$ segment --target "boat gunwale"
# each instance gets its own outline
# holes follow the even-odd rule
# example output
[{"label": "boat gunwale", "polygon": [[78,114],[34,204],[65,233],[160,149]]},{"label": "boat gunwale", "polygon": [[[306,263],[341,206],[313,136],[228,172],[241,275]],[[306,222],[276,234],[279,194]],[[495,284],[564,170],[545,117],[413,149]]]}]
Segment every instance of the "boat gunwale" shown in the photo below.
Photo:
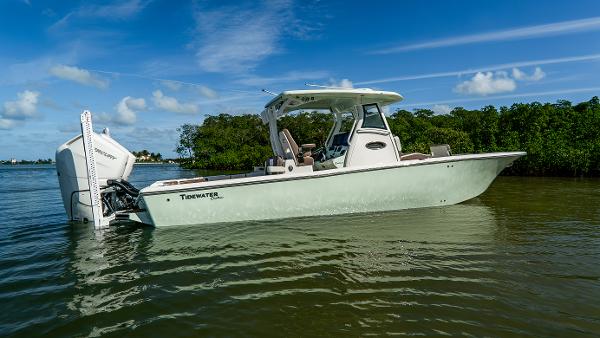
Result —
[{"label": "boat gunwale", "polygon": [[273,183],[286,181],[327,177],[355,173],[393,169],[407,167],[456,162],[468,160],[484,160],[497,158],[518,157],[525,156],[527,152],[495,152],[497,153],[474,154],[455,155],[421,160],[411,160],[392,163],[381,164],[378,166],[363,166],[354,168],[350,167],[289,175],[271,175],[255,176],[194,183],[187,185],[183,187],[175,185],[169,186],[152,186],[163,181],[158,181],[140,190],[140,197],[173,193],[189,191],[197,191],[217,189],[236,186]]}]

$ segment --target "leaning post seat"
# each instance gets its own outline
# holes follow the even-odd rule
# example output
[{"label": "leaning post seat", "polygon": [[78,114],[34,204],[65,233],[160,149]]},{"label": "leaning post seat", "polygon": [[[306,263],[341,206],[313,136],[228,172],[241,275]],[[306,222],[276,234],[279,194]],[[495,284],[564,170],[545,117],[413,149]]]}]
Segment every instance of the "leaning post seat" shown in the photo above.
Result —
[{"label": "leaning post seat", "polygon": [[302,154],[305,156],[311,156],[312,154],[312,148],[313,150],[316,146],[316,144],[302,144],[301,146],[302,150]]},{"label": "leaning post seat", "polygon": [[296,143],[288,129],[283,129],[279,134],[283,146],[285,151],[286,151],[286,155],[289,154],[289,159],[293,159],[298,166],[308,165],[311,166],[314,164],[314,160],[311,156],[312,154],[311,150],[317,146],[314,144],[303,144],[301,148]]}]

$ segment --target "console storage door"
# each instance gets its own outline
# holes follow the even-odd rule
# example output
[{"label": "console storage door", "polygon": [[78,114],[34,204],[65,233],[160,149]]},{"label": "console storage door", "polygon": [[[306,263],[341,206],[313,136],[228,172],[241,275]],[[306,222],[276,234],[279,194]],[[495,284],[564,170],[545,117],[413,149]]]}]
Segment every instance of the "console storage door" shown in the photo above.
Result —
[{"label": "console storage door", "polygon": [[360,166],[396,162],[399,160],[395,142],[386,122],[385,117],[381,112],[377,104],[368,104],[362,106],[362,110],[358,126],[353,133],[351,145],[346,160],[346,166]]}]

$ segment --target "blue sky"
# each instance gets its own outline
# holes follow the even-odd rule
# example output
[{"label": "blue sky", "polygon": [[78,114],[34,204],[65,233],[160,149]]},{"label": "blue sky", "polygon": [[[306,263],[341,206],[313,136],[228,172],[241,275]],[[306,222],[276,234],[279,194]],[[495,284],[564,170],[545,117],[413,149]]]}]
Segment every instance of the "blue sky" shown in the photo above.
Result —
[{"label": "blue sky", "polygon": [[91,2],[63,1],[7,0],[0,3],[0,158],[32,159],[53,157],[56,146],[78,133],[79,115],[84,108],[93,111],[95,128],[110,127],[113,137],[131,150],[146,149],[173,157],[177,138],[176,128],[183,123],[201,123],[205,115],[222,113],[258,113],[270,97],[259,90],[265,88],[274,92],[290,89],[303,89],[306,82],[324,85],[367,87],[396,91],[405,96],[405,101],[391,108],[428,108],[442,114],[457,106],[477,108],[490,104],[498,106],[531,101],[552,102],[564,98],[578,103],[600,93],[600,1],[423,1],[318,2],[285,0],[264,2],[133,0]]}]

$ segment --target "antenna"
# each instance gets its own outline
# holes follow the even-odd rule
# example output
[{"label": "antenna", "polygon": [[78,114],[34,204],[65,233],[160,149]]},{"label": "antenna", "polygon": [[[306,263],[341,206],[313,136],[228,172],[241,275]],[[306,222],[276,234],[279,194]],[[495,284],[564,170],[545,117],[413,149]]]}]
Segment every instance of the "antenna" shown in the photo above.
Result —
[{"label": "antenna", "polygon": [[264,89],[261,90],[261,91],[274,96],[276,96],[278,95],[268,90]]},{"label": "antenna", "polygon": [[326,86],[314,84],[309,83],[305,83],[305,85],[309,87],[326,88],[337,88],[339,87]]},{"label": "antenna", "polygon": [[[184,85],[192,86],[201,88],[206,86],[196,83],[182,81],[170,79],[160,78],[142,75],[141,74],[117,72],[93,69],[86,69],[89,71],[103,74],[107,74],[115,76],[123,76],[132,77],[151,80],[157,81],[161,81],[172,82]],[[250,94],[256,94],[256,91],[249,91],[233,89],[219,88],[212,88],[214,89],[235,92]]]},{"label": "antenna", "polygon": [[309,83],[305,83],[306,86],[313,87],[328,89],[352,89],[351,87],[333,86],[328,86],[313,84]]}]

